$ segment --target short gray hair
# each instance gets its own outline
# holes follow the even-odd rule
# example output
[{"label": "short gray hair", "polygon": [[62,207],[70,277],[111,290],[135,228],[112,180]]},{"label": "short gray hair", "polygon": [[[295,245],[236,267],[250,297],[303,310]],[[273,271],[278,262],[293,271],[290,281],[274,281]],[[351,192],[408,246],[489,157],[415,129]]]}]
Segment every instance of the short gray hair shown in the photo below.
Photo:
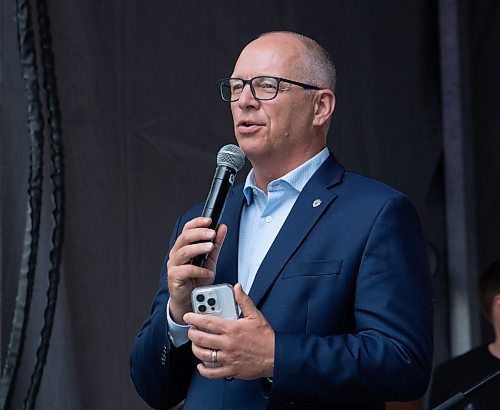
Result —
[{"label": "short gray hair", "polygon": [[260,35],[259,38],[274,34],[283,34],[292,36],[301,42],[305,50],[304,61],[304,65],[302,68],[304,78],[300,80],[306,81],[321,88],[327,88],[335,92],[336,86],[336,68],[328,52],[317,42],[311,38],[301,34],[289,31],[272,31],[270,32],[266,32]]}]

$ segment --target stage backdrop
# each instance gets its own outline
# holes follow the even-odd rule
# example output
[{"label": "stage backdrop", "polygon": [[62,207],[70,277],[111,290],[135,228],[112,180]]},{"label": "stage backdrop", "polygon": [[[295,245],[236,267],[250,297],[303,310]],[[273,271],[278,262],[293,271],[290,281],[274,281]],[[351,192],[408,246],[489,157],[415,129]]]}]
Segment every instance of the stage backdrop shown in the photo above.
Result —
[{"label": "stage backdrop", "polygon": [[[234,141],[229,106],[219,99],[216,80],[230,74],[241,47],[260,33],[271,30],[294,30],[311,36],[324,45],[336,63],[338,74],[337,106],[328,145],[344,167],[390,184],[409,195],[421,215],[433,268],[436,302],[436,363],[449,357],[446,225],[442,122],[439,12],[435,1],[264,1],[158,1],[69,0],[50,3],[53,44],[60,97],[64,138],[66,206],[62,275],[54,332],[37,408],[74,410],[147,409],[135,393],[128,374],[130,346],[149,310],[173,224],[179,213],[204,199],[212,177],[218,148]],[[462,97],[468,101],[467,122],[472,140],[473,161],[467,163],[475,180],[469,195],[475,207],[478,271],[500,257],[499,184],[500,87],[499,2],[463,2],[467,24],[462,46],[467,87]],[[24,226],[29,143],[26,122],[26,104],[16,42],[15,1],[1,2],[0,142],[1,342],[2,360],[7,346],[21,255]],[[13,406],[20,409],[34,361],[45,297],[51,222],[50,184],[45,185],[39,265],[25,355],[20,372]],[[51,171],[46,157],[46,174]]]}]

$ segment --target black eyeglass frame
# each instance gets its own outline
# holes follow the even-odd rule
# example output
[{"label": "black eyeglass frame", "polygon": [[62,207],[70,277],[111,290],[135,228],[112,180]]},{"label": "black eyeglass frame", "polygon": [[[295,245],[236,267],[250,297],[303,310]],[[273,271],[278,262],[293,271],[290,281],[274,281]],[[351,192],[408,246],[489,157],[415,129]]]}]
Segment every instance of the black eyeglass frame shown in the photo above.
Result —
[{"label": "black eyeglass frame", "polygon": [[[284,82],[299,86],[305,89],[320,90],[321,88],[316,86],[300,82],[279,77],[272,76],[266,75],[268,76],[257,76],[247,80],[241,78],[235,77],[225,78],[218,80],[219,89],[222,100],[228,102],[235,102],[239,100],[240,96],[236,99],[232,100],[225,99],[222,89],[223,85],[223,82],[231,80],[239,80],[243,82],[242,93],[246,84],[248,84],[250,88],[252,94],[255,99],[261,101],[267,101],[276,98],[280,90],[279,86],[281,82]],[[252,84],[253,80],[254,80],[259,78],[271,78],[277,81],[276,92],[274,96],[269,98],[260,98],[256,96],[255,91]]]}]

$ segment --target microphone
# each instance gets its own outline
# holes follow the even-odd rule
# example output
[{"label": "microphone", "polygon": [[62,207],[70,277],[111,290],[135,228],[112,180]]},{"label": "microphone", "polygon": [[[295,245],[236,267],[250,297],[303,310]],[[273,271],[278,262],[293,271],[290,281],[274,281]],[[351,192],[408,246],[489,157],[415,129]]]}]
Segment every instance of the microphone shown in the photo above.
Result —
[{"label": "microphone", "polygon": [[[469,396],[477,390],[481,388],[485,385],[491,382],[500,376],[500,369],[499,369],[488,375],[480,381],[464,392],[460,392],[454,395],[448,399],[444,402],[433,408],[432,410],[448,410],[463,402],[468,399]],[[467,410],[472,406],[471,408],[474,409],[474,405],[469,403],[466,407]]]},{"label": "microphone", "polygon": [[[217,155],[217,165],[210,189],[201,216],[213,219],[209,227],[215,230],[219,224],[220,220],[225,204],[229,190],[234,183],[235,175],[243,166],[245,162],[245,156],[242,150],[237,145],[229,144],[221,148]],[[194,257],[190,263],[196,266],[202,267],[209,254],[202,254]]]}]

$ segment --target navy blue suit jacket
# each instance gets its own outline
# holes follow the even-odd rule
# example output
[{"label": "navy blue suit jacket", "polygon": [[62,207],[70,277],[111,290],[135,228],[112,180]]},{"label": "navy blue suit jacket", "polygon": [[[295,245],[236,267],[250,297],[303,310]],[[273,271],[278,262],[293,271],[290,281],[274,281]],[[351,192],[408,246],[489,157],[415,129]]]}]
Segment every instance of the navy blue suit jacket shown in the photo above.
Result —
[{"label": "navy blue suit jacket", "polygon": [[[384,184],[346,171],[330,156],[305,186],[260,267],[249,295],[275,331],[275,362],[273,384],[265,380],[211,380],[201,377],[195,368],[196,362],[189,343],[179,348],[172,347],[167,336],[166,306],[168,298],[165,264],[160,277],[160,289],[155,296],[151,313],[134,343],[131,358],[131,375],[138,393],[153,408],[168,408],[186,397],[185,409],[251,409],[278,408],[383,409],[385,401],[414,399],[426,392],[432,365],[432,304],[430,279],[425,246],[417,214],[405,196]],[[228,233],[219,257],[215,283],[237,283],[239,222],[244,199],[241,186],[237,186],[229,194],[223,217]],[[201,207],[197,207],[178,219],[170,243],[171,247],[187,221],[201,214]],[[321,199],[321,204],[315,207],[312,202]]]}]

